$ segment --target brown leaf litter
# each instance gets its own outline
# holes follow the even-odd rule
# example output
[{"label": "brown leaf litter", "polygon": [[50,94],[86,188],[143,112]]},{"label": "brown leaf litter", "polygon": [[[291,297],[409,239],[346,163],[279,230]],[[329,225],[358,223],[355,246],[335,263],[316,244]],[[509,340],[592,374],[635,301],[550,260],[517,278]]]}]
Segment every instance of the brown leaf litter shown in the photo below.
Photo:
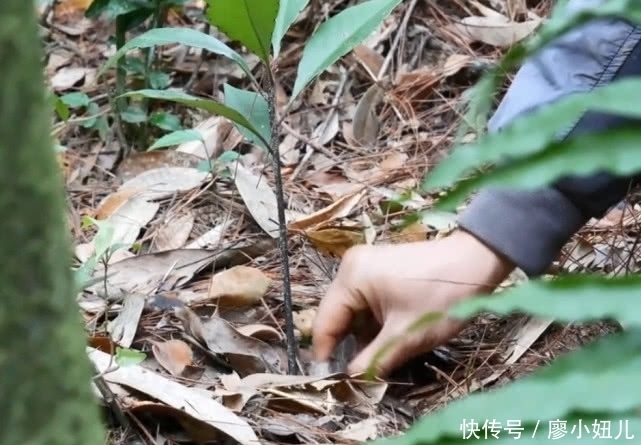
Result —
[{"label": "brown leaf litter", "polygon": [[[528,10],[523,2],[492,2],[404,2],[367,40],[316,80],[294,104],[280,131],[287,211],[294,310],[301,364],[309,376],[285,376],[282,288],[276,243],[277,217],[271,164],[261,151],[247,143],[227,119],[165,104],[188,127],[199,131],[204,141],[187,142],[174,149],[131,152],[114,125],[107,140],[74,124],[54,123],[54,135],[69,149],[59,155],[69,198],[68,219],[80,263],[96,252],[96,228],[82,225],[82,216],[91,216],[113,227],[111,243],[122,246],[94,271],[95,278],[108,277],[88,287],[78,298],[88,330],[88,353],[122,409],[135,419],[133,430],[112,429],[112,443],[136,432],[160,442],[204,443],[230,437],[240,443],[341,443],[365,441],[404,430],[418,417],[470,392],[505,383],[612,329],[610,325],[563,326],[548,320],[480,314],[457,339],[409,363],[383,383],[340,373],[355,351],[353,336],[345,341],[329,366],[312,363],[308,346],[314,311],[345,250],[356,244],[417,241],[447,235],[455,226],[456,214],[432,213],[407,226],[405,218],[430,206],[434,197],[413,193],[424,174],[450,150],[458,117],[458,98],[509,45],[531,34],[550,8],[547,0]],[[110,112],[105,85],[94,75],[114,49],[109,39],[114,25],[81,18],[87,1],[61,0],[48,21],[46,75],[51,88],[60,93],[79,91],[89,95],[103,114]],[[616,273],[637,269],[639,263],[635,239],[639,206],[632,202],[587,225],[564,250],[552,270],[601,270]],[[242,72],[219,57],[214,64],[202,63],[200,55],[165,46],[159,59],[176,87],[188,86],[189,92],[215,98],[223,81],[245,87]],[[328,12],[336,13],[349,4],[346,0],[311,2],[287,36],[277,65],[279,113],[285,109],[305,39]],[[118,366],[111,356],[121,348],[142,351],[147,359],[136,365]],[[230,150],[238,153],[240,159],[207,173],[198,167]],[[175,26],[197,26],[175,9],[168,20]],[[188,2],[188,11],[199,11],[203,2]],[[251,68],[257,66],[255,57],[243,54]],[[506,285],[526,279],[516,272]],[[84,119],[81,110],[71,121]]]}]

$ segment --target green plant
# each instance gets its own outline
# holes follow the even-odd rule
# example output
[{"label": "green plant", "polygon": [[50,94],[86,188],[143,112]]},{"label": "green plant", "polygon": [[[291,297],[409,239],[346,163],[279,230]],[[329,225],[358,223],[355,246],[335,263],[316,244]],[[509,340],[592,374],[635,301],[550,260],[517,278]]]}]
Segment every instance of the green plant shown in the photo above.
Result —
[{"label": "green plant", "polygon": [[[152,47],[143,52],[143,58],[135,57],[123,58],[118,61],[115,89],[115,117],[118,125],[143,125],[143,131],[136,131],[143,145],[147,138],[147,123],[164,131],[174,132],[183,130],[178,117],[168,112],[157,112],[149,113],[147,104],[144,100],[135,105],[129,104],[121,95],[125,92],[128,73],[142,80],[146,88],[159,89],[167,88],[171,82],[168,75],[154,67],[155,55]],[[157,28],[162,26],[170,9],[183,6],[188,0],[93,0],[85,14],[88,18],[95,18],[103,14],[109,20],[115,21],[115,43],[117,49],[121,49],[126,42],[127,33],[149,21],[149,28]],[[91,128],[95,125],[104,140],[107,129],[107,120],[104,118],[97,121],[84,122],[82,127]],[[97,104],[89,100],[86,104],[75,106],[87,107],[87,112],[90,116],[98,111]]]},{"label": "green plant", "polygon": [[[549,279],[541,278],[500,293],[466,302],[453,309],[451,315],[464,318],[486,310],[505,315],[516,311],[568,322],[582,322],[614,318],[626,324],[625,331],[612,335],[557,360],[543,370],[487,393],[471,395],[425,417],[403,436],[376,442],[398,445],[433,444],[462,445],[476,438],[512,444],[519,434],[521,443],[538,444],[555,436],[558,444],[575,443],[580,430],[583,439],[600,442],[638,438],[641,433],[641,395],[634,390],[641,374],[641,278],[637,276],[609,277],[591,274],[576,274]],[[638,126],[605,131],[601,133],[558,140],[585,110],[607,111],[641,118],[641,78],[616,81],[609,86],[587,93],[574,95],[517,120],[502,132],[483,136],[474,144],[456,147],[451,156],[426,177],[424,187],[431,190],[449,187],[450,191],[436,204],[439,209],[452,209],[480,186],[497,185],[528,189],[547,185],[568,174],[586,174],[601,170],[624,176],[641,171],[639,151],[641,132]],[[506,71],[556,37],[593,18],[624,18],[641,25],[641,3],[632,1],[613,0],[575,15],[566,14],[563,2],[555,8],[550,19],[535,37],[511,49],[496,68],[485,75],[475,88],[460,136],[470,131],[482,132],[493,96]],[[475,170],[486,165],[493,167],[481,175]]]},{"label": "green plant", "polygon": [[[102,69],[101,73],[120,61],[125,54],[132,49],[149,48],[166,44],[180,44],[200,48],[232,60],[246,73],[256,91],[239,90],[229,85],[224,85],[225,103],[195,97],[178,91],[146,89],[125,93],[121,97],[156,99],[177,102],[223,116],[233,121],[248,140],[264,148],[273,157],[279,212],[280,237],[279,243],[283,274],[289,373],[297,373],[296,350],[292,316],[291,293],[289,278],[287,234],[285,216],[285,207],[280,170],[278,128],[281,116],[277,116],[275,101],[274,75],[271,62],[278,57],[282,38],[309,0],[208,0],[207,18],[209,23],[259,57],[266,75],[264,84],[260,84],[247,65],[241,55],[219,40],[205,33],[190,29],[156,28],[143,33],[124,44]],[[368,0],[344,10],[321,24],[306,44],[298,69],[296,81],[289,101],[290,105],[309,83],[373,32],[383,19],[399,4],[401,0]]]}]

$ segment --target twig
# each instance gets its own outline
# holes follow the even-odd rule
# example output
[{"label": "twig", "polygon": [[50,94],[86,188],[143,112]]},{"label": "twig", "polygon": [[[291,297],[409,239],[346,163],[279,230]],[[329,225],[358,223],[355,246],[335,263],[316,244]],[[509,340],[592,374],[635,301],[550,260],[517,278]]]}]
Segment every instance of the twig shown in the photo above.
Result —
[{"label": "twig", "polygon": [[285,325],[287,348],[288,374],[295,375],[299,374],[297,355],[297,346],[294,332],[293,309],[291,289],[291,283],[288,256],[288,238],[283,185],[279,153],[279,144],[278,123],[276,113],[276,87],[272,75],[267,76],[267,98],[271,128],[270,150],[272,157],[275,180],[279,227],[279,238],[278,243],[279,247],[282,272],[283,288],[283,297],[285,309]]},{"label": "twig", "polygon": [[380,70],[377,77],[379,82],[388,70],[388,69],[395,51],[401,40],[401,37],[405,35],[408,23],[414,9],[417,3],[417,0],[411,0],[402,22],[400,26],[388,53]]},{"label": "twig", "polygon": [[[323,124],[323,128],[320,134],[322,136],[327,130],[331,120],[337,112],[337,108],[341,98],[351,70],[347,71],[342,71],[337,90],[333,99],[331,111]],[[294,180],[306,165],[315,150],[317,150],[323,153],[333,159],[336,159],[336,155],[330,154],[330,150],[320,149],[321,144],[317,144],[307,144],[306,152],[303,158],[296,168],[290,178],[290,182]]]}]

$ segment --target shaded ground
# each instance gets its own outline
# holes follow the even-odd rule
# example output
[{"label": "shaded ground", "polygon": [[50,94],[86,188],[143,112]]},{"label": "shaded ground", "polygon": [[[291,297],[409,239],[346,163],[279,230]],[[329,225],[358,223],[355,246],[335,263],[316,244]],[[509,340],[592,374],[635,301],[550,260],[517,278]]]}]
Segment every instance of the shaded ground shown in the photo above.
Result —
[{"label": "shaded ground", "polygon": [[[81,91],[91,99],[91,105],[76,109],[69,122],[54,122],[54,133],[66,150],[60,156],[69,198],[68,216],[79,260],[85,262],[96,249],[95,229],[82,224],[85,215],[112,222],[117,240],[135,248],[114,252],[107,270],[114,278],[93,285],[79,297],[98,369],[108,369],[107,354],[120,346],[119,359],[140,363],[103,375],[117,399],[111,406],[113,443],[188,443],[215,438],[225,414],[237,414],[230,420],[247,426],[264,442],[312,443],[362,441],[407,428],[416,418],[466,394],[513,380],[617,327],[604,322],[583,326],[563,326],[516,315],[502,320],[490,315],[479,316],[456,341],[400,369],[389,384],[351,381],[340,375],[318,381],[273,377],[284,372],[284,321],[278,252],[274,238],[265,234],[274,219],[272,170],[261,151],[247,143],[228,121],[166,103],[152,103],[152,111],[173,114],[164,125],[200,129],[208,146],[191,142],[162,151],[135,151],[149,146],[164,132],[146,123],[127,125],[113,121],[107,93],[114,82],[112,73],[96,81],[96,71],[113,52],[111,23],[82,19],[82,2],[61,2],[46,22],[47,76],[58,95]],[[466,17],[481,15],[483,11],[453,0],[446,9],[429,2],[404,2],[374,35],[314,83],[284,121],[280,146],[288,209],[299,230],[291,230],[290,255],[296,320],[300,343],[306,344],[315,306],[333,275],[341,252],[356,242],[400,242],[444,236],[453,228],[455,214],[404,226],[404,218],[430,206],[432,198],[408,193],[450,149],[460,110],[460,96],[503,51],[496,43],[505,36],[492,27],[473,34],[455,25]],[[631,201],[599,221],[593,221],[568,245],[552,270],[601,270],[614,273],[636,269],[636,216],[640,211]],[[221,98],[222,83],[247,88],[241,72],[220,58],[168,46],[158,57],[171,85],[197,95]],[[303,43],[322,19],[348,6],[348,1],[312,2],[289,34],[277,67],[282,112],[292,87]],[[212,178],[198,169],[203,160],[233,151],[240,155],[239,166],[218,169]],[[198,18],[199,3],[168,16],[170,25],[203,28]],[[530,14],[545,17],[549,1],[527,2]],[[383,71],[378,96],[371,75]],[[129,75],[130,89],[141,88],[141,78]],[[513,19],[520,25],[535,16],[518,13]],[[234,438],[252,441],[250,432],[236,431]],[[484,3],[503,13],[501,1]],[[306,363],[310,354],[303,348],[300,361]],[[304,217],[325,208],[315,220]],[[142,363],[135,350],[146,353]],[[349,357],[336,357],[338,366]],[[524,279],[516,273],[510,283]],[[148,370],[160,377],[152,381]]]}]

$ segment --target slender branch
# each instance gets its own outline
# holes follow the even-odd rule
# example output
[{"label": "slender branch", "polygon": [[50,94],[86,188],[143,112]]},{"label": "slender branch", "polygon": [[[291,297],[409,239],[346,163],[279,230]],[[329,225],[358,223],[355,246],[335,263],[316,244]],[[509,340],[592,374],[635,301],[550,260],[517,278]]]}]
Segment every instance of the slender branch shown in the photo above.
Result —
[{"label": "slender branch", "polygon": [[297,346],[294,331],[293,310],[290,274],[288,256],[288,242],[287,223],[285,213],[285,203],[282,176],[279,153],[279,124],[276,114],[276,88],[272,75],[267,76],[267,98],[271,130],[270,150],[273,161],[273,166],[275,178],[279,229],[279,247],[282,272],[283,290],[283,296],[285,308],[285,326],[287,346],[288,373],[292,375],[299,374],[297,355]]}]

